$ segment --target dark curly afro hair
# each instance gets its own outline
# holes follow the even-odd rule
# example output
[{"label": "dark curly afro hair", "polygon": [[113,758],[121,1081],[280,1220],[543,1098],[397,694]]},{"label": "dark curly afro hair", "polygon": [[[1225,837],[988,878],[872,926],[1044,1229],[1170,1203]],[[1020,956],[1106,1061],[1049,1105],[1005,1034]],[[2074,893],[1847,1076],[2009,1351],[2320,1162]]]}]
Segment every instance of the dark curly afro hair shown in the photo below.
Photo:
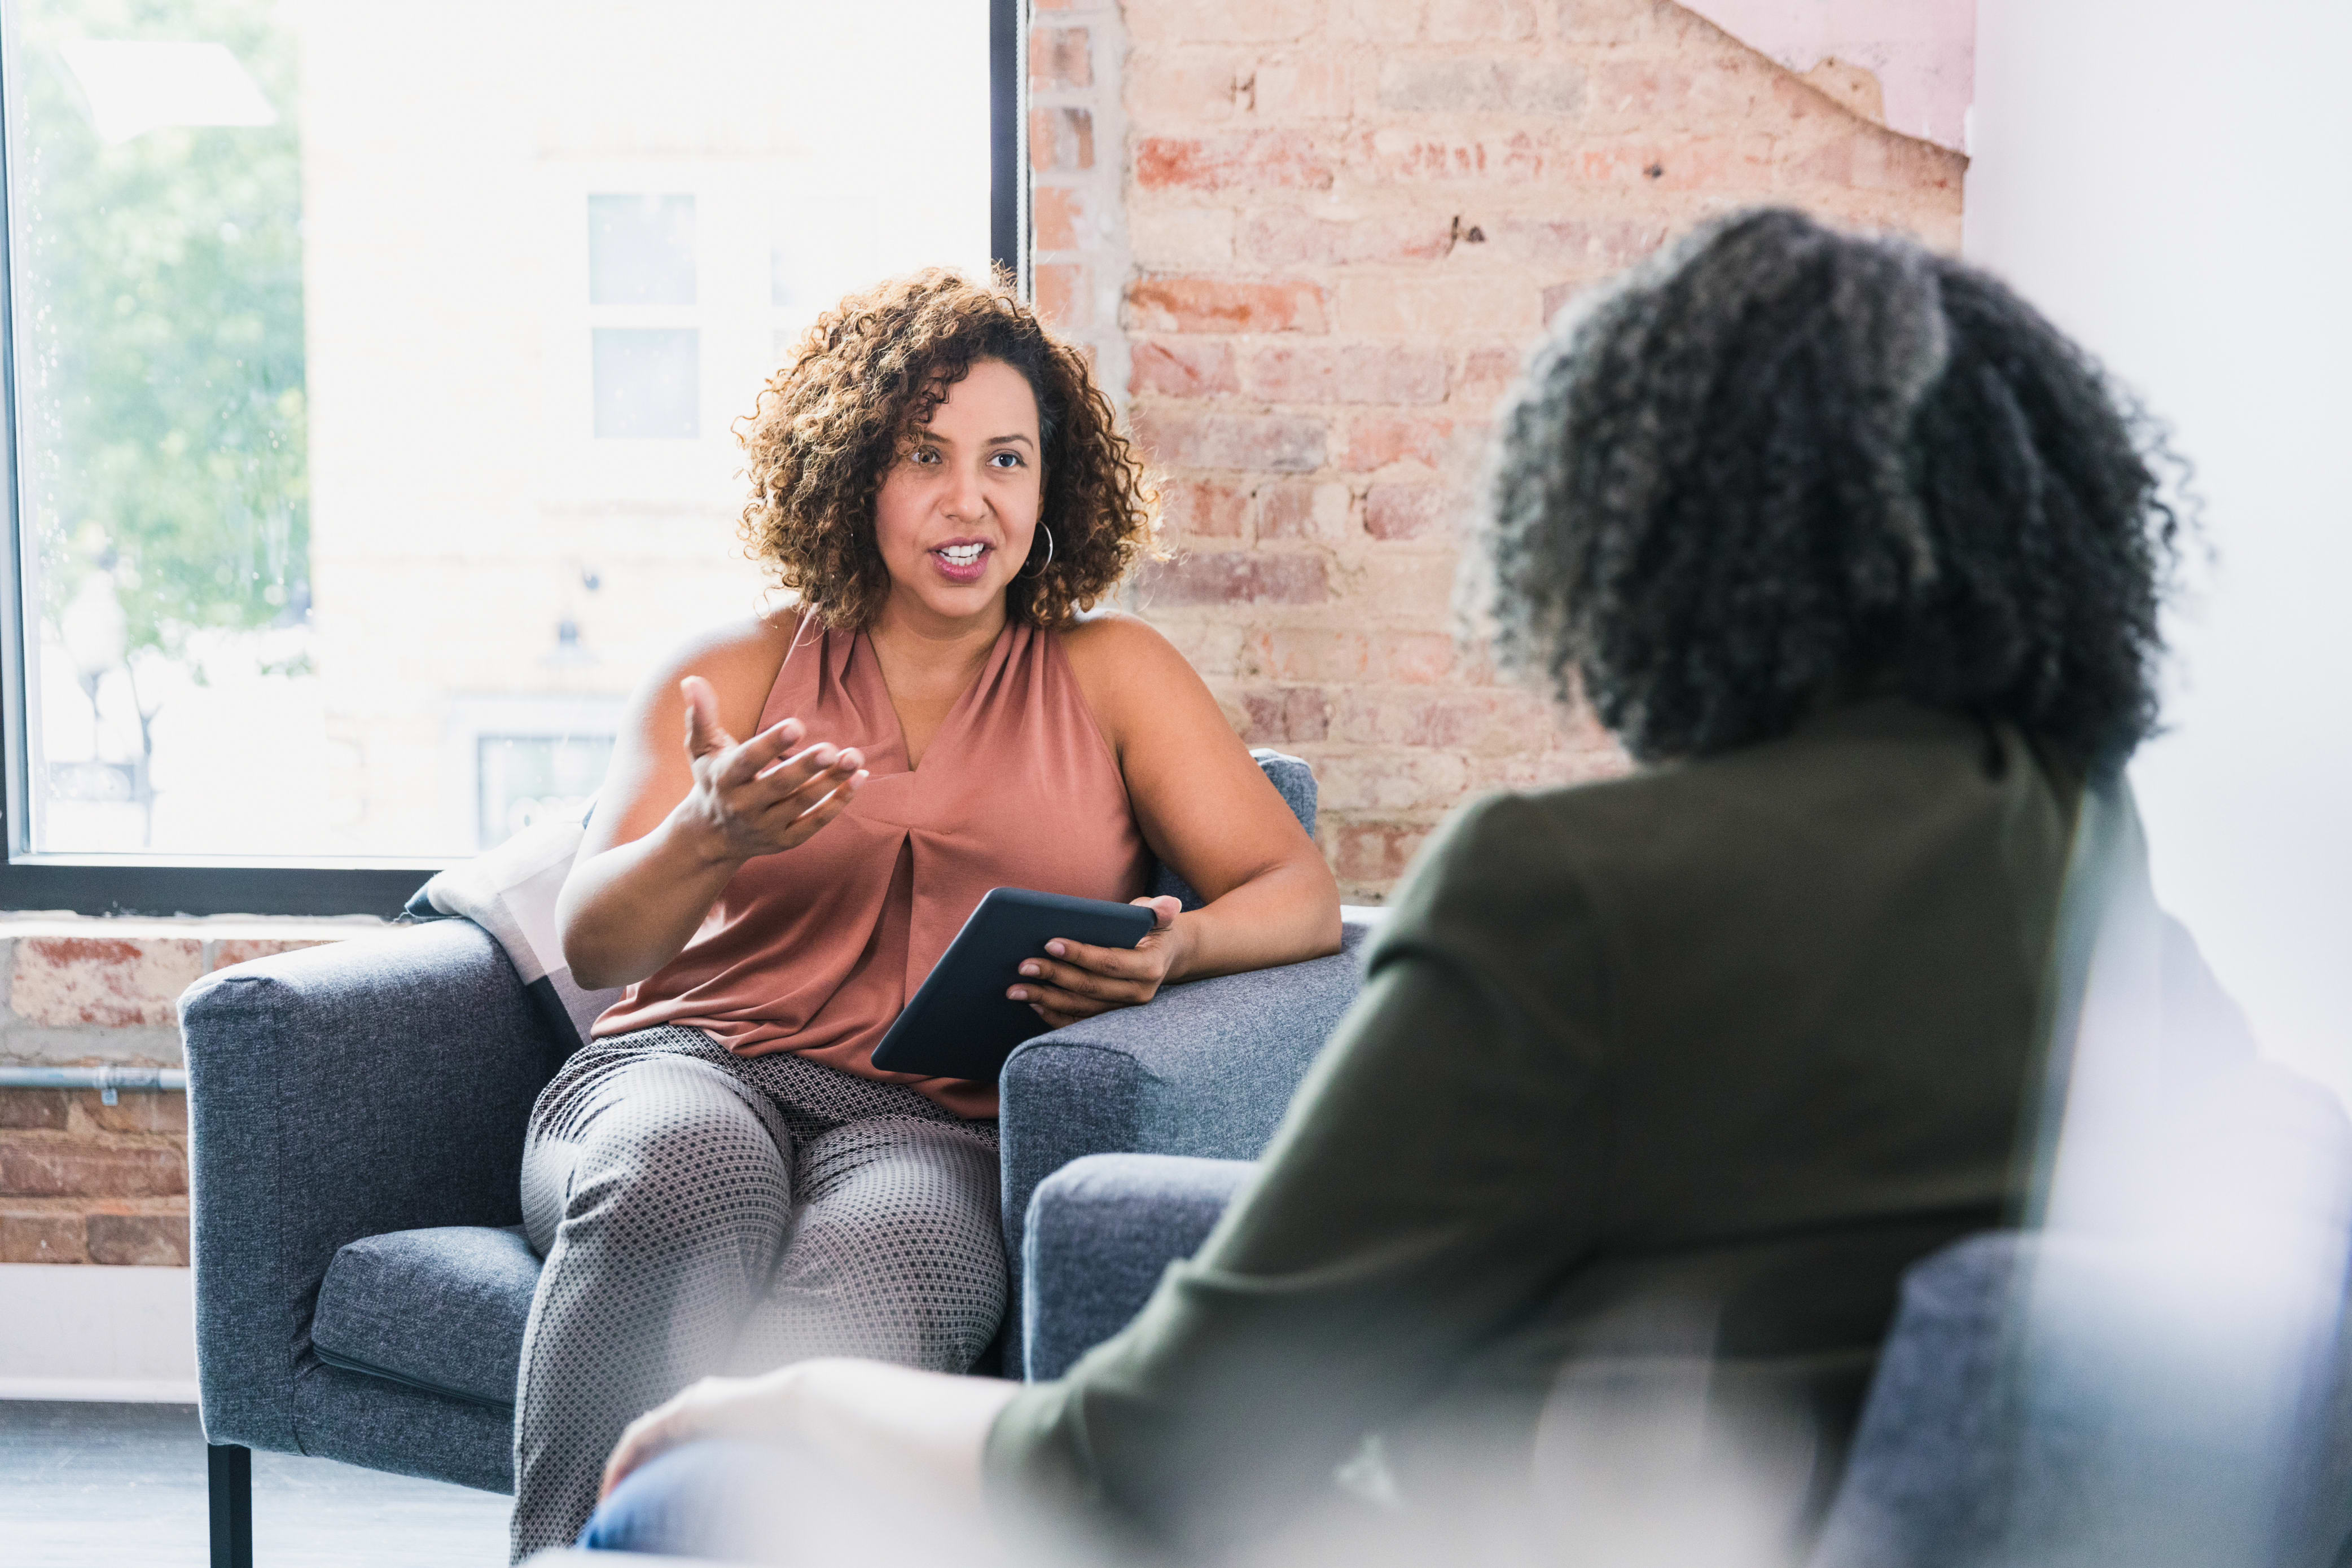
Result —
[{"label": "dark curly afro hair", "polygon": [[1637,758],[1701,757],[1781,734],[1821,703],[1882,691],[2015,726],[2086,769],[2116,767],[2155,725],[2158,618],[2180,527],[2154,472],[2161,438],[2087,357],[2007,287],[1984,273],[1902,240],[1847,236],[1790,210],[1758,210],[1717,221],[1591,295],[1557,326],[1501,413],[1482,544],[1498,653],[1506,664],[1547,674],[1565,699],[1579,691]]},{"label": "dark curly afro hair", "polygon": [[1155,499],[1143,469],[1077,350],[1056,338],[1003,283],[983,285],[950,271],[929,270],[851,297],[818,319],[735,430],[746,451],[752,494],[740,517],[745,545],[826,625],[862,627],[880,610],[891,586],[874,531],[876,494],[904,446],[977,361],[1001,361],[1022,373],[1037,399],[1043,455],[1042,537],[1007,591],[1008,613],[1030,623],[1060,627],[1109,593],[1153,543]]}]

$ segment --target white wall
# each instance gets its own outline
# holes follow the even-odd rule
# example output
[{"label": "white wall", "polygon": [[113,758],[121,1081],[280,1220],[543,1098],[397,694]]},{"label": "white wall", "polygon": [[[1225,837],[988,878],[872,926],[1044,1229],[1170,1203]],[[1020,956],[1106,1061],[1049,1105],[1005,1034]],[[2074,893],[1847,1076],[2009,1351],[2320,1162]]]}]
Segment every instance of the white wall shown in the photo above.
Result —
[{"label": "white wall", "polygon": [[2174,730],[2145,749],[2132,773],[2150,828],[2159,897],[2190,925],[2271,1051],[2352,1094],[2352,6],[2342,0],[1979,0],[1965,246],[2073,331],[2174,426],[2176,447],[2196,465],[2214,560],[2191,570],[2197,598],[2174,617],[2175,667],[2166,715]]}]

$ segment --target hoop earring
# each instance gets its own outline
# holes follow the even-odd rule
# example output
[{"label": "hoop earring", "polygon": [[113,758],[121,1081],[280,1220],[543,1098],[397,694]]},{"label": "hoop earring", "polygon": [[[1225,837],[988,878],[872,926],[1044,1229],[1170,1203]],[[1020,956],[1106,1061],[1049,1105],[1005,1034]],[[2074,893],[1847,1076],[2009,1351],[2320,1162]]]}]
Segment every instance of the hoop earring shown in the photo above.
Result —
[{"label": "hoop earring", "polygon": [[1048,548],[1047,556],[1034,573],[1024,571],[1022,576],[1029,579],[1041,578],[1045,570],[1049,569],[1054,556],[1055,543],[1049,526],[1041,523],[1037,526],[1045,533]]}]

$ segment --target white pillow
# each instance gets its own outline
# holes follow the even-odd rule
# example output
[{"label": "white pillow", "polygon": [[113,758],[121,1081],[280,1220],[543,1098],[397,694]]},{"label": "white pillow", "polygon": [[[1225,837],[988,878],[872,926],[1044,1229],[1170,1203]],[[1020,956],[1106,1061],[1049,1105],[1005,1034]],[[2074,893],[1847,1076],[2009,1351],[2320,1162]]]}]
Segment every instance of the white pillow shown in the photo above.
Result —
[{"label": "white pillow", "polygon": [[555,902],[583,837],[585,810],[579,819],[536,823],[473,859],[433,876],[409,901],[405,912],[416,920],[462,916],[482,926],[501,946],[564,1053],[586,1042],[593,1021],[621,995],[622,988],[585,991],[574,983],[563,958],[555,926]]}]

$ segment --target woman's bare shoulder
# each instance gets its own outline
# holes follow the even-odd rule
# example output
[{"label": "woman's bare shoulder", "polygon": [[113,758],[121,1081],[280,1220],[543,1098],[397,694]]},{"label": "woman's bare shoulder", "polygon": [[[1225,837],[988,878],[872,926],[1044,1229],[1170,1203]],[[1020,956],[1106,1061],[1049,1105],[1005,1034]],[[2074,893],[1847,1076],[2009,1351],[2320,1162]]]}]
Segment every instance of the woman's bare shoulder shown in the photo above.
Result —
[{"label": "woman's bare shoulder", "polygon": [[710,683],[719,700],[721,721],[738,733],[747,734],[755,724],[802,621],[798,607],[789,606],[721,624],[691,636],[676,646],[650,670],[641,695],[656,706],[674,700],[679,681],[697,674]]},{"label": "woman's bare shoulder", "polygon": [[1098,611],[1083,617],[1060,633],[1071,666],[1092,701],[1098,688],[1104,695],[1149,699],[1173,687],[1187,690],[1201,686],[1200,677],[1179,649],[1161,632],[1140,619],[1122,612]]},{"label": "woman's bare shoulder", "polygon": [[1129,715],[1151,715],[1164,721],[1193,708],[1216,711],[1204,682],[1176,646],[1165,635],[1137,617],[1120,612],[1104,611],[1089,614],[1060,633],[1073,673],[1091,709],[1108,730],[1122,731]]}]

